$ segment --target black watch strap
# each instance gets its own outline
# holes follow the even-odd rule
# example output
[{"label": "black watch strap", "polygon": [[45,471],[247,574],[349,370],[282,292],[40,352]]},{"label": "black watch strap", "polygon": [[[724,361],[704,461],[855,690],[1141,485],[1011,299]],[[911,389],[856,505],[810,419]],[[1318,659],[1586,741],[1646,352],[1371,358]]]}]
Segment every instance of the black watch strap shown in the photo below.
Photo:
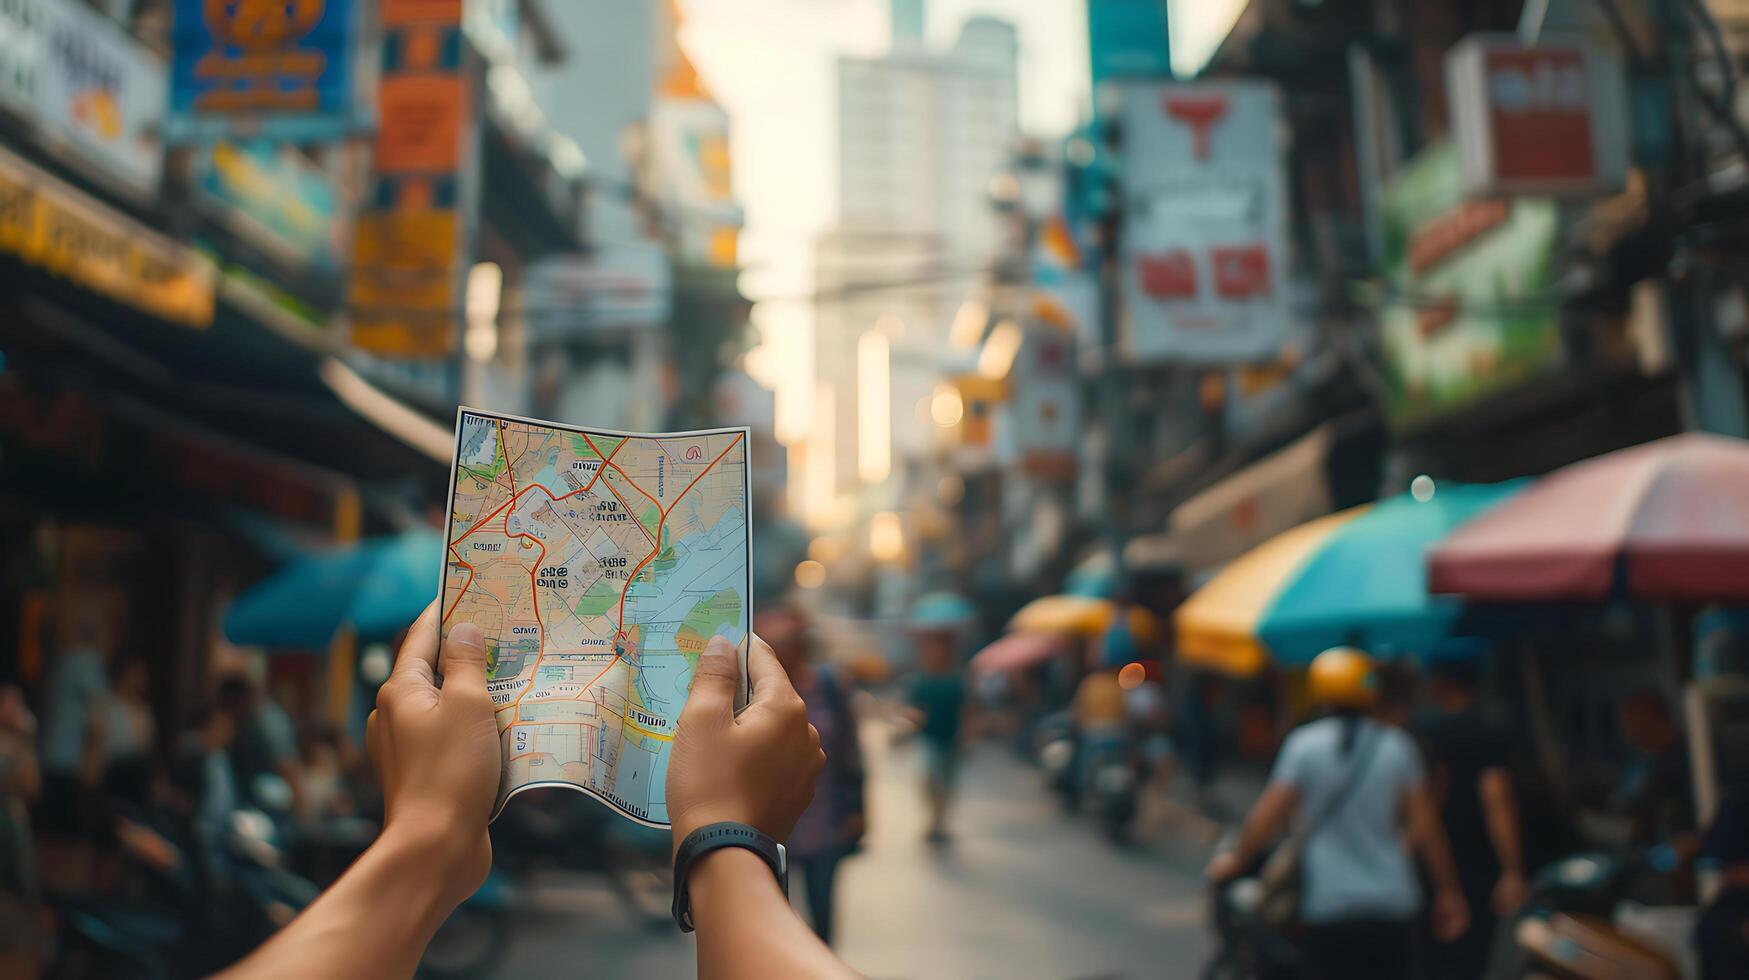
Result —
[{"label": "black watch strap", "polygon": [[673,871],[674,886],[673,915],[682,932],[693,932],[688,885],[690,866],[707,852],[726,847],[742,848],[757,854],[771,869],[778,881],[780,888],[787,893],[787,852],[783,845],[756,828],[738,822],[720,822],[703,826],[690,833],[677,848]]}]

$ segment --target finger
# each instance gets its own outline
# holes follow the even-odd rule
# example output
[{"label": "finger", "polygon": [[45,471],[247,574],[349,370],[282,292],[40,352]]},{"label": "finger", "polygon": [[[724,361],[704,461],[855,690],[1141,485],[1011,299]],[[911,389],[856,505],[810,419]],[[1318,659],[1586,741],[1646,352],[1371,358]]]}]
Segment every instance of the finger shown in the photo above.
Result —
[{"label": "finger", "polygon": [[435,599],[413,623],[398,653],[391,677],[392,680],[421,679],[426,683],[434,683],[438,642],[438,628],[437,603]]},{"label": "finger", "polygon": [[768,644],[754,634],[750,640],[747,668],[752,690],[749,704],[764,704],[781,703],[798,697],[786,672]]},{"label": "finger", "polygon": [[455,626],[443,640],[439,667],[444,679],[444,690],[446,694],[454,691],[485,692],[488,664],[483,633],[476,624],[464,622]]},{"label": "finger", "polygon": [[701,654],[694,672],[692,688],[683,710],[680,724],[684,727],[690,720],[727,719],[732,715],[736,689],[741,680],[736,646],[720,635],[710,640]]}]

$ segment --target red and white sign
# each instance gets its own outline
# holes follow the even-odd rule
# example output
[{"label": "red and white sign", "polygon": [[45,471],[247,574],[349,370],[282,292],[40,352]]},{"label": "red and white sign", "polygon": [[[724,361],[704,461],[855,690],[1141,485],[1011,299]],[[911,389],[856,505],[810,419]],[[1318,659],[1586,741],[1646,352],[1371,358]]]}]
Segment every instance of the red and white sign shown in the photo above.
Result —
[{"label": "red and white sign", "polygon": [[1625,181],[1628,154],[1624,113],[1625,89],[1619,65],[1589,44],[1578,40],[1547,40],[1529,46],[1509,35],[1473,35],[1450,49],[1445,66],[1454,137],[1460,149],[1464,191],[1472,196],[1533,195],[1590,195],[1618,190]]},{"label": "red and white sign", "polygon": [[1123,90],[1125,220],[1123,250],[1123,289],[1128,315],[1127,356],[1137,362],[1233,363],[1274,357],[1284,341],[1291,318],[1287,303],[1286,203],[1279,94],[1268,83],[1249,81],[1214,84],[1135,83]]}]

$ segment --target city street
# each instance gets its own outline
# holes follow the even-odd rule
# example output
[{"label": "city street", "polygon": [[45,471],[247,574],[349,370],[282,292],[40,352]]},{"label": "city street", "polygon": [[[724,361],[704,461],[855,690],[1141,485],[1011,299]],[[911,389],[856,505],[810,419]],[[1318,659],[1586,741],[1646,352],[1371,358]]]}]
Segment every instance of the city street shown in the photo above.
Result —
[{"label": "city street", "polygon": [[[845,863],[840,880],[839,951],[855,969],[875,978],[1003,978],[1194,977],[1210,949],[1198,876],[1202,848],[1156,840],[1147,847],[1120,851],[1103,842],[1091,822],[1067,819],[1037,785],[1037,775],[996,744],[980,744],[962,771],[962,798],[957,813],[958,839],[939,856],[922,842],[922,808],[914,747],[870,740],[871,839],[866,853]],[[644,929],[619,910],[611,892],[589,880],[542,886],[519,898],[521,927],[500,977],[573,978],[581,975],[686,976],[694,970],[692,943],[670,928]]]}]

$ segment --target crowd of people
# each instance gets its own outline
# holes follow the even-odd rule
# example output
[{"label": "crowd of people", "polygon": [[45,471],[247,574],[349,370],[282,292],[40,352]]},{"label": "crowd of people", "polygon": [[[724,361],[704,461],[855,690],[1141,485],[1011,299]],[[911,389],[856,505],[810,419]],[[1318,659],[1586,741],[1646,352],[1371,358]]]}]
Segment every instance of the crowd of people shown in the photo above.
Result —
[{"label": "crowd of people", "polygon": [[165,733],[150,696],[150,675],[145,660],[119,650],[104,616],[89,615],[69,619],[64,643],[39,687],[33,711],[22,687],[12,683],[0,688],[0,976],[32,977],[67,952],[62,946],[67,903],[140,900],[152,894],[135,872],[199,878],[210,873],[237,811],[247,808],[263,814],[288,833],[341,817],[381,815],[380,795],[362,752],[342,731],[329,726],[299,725],[255,676],[230,672],[212,679],[209,695],[174,732]]}]

